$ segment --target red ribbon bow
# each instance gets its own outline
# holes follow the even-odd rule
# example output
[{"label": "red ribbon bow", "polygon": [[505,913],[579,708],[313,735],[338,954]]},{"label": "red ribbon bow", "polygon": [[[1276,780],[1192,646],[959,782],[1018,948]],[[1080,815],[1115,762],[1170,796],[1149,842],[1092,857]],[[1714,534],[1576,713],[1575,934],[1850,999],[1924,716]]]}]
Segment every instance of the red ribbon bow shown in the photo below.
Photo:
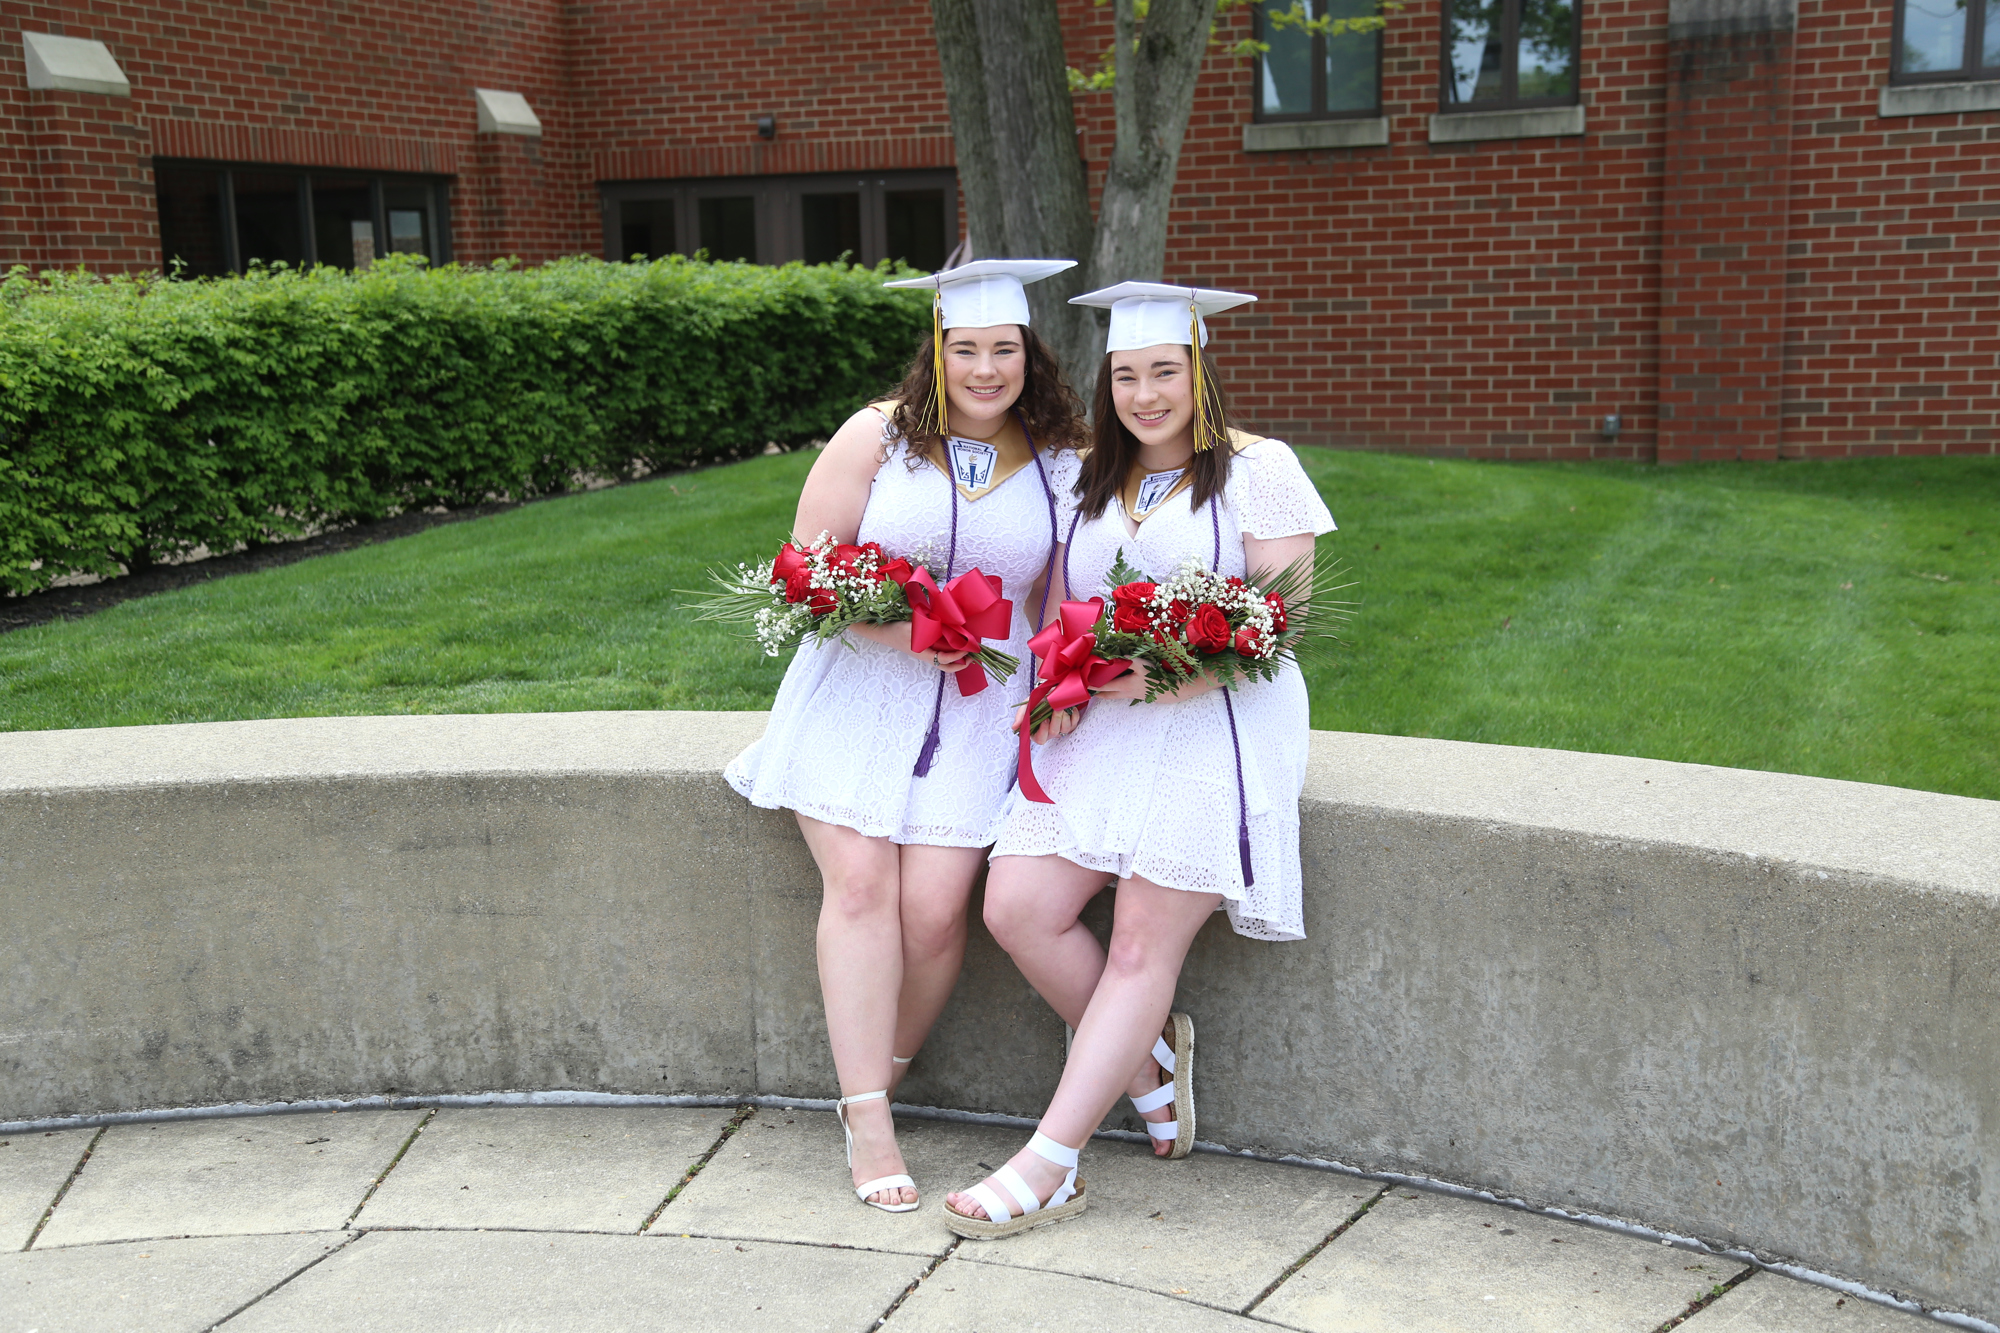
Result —
[{"label": "red ribbon bow", "polygon": [[[1002,581],[975,568],[938,587],[928,570],[918,567],[903,583],[912,611],[911,651],[922,652],[935,648],[942,652],[978,652],[984,639],[1007,639],[1013,612],[1012,602],[1001,596]],[[977,694],[988,686],[988,680],[980,662],[974,657],[955,675],[961,697]]]},{"label": "red ribbon bow", "polygon": [[1131,667],[1128,659],[1106,659],[1095,654],[1095,627],[1103,612],[1103,598],[1093,598],[1086,602],[1066,601],[1060,605],[1058,618],[1028,641],[1030,649],[1040,660],[1038,682],[1030,695],[1020,728],[1019,781],[1023,794],[1031,801],[1054,804],[1032,773],[1030,736],[1035,708],[1045,700],[1055,712],[1087,703],[1094,689],[1110,682]]}]

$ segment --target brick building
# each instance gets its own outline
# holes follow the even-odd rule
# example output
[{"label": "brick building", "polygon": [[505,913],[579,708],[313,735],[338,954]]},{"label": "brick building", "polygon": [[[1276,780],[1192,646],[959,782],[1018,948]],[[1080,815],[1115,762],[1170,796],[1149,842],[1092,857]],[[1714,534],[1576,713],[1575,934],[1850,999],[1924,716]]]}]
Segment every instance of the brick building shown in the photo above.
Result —
[{"label": "brick building", "polygon": [[[1311,38],[1232,8],[1203,74],[1181,162],[1164,277],[1261,293],[1254,313],[1220,320],[1218,350],[1245,422],[1297,442],[1516,457],[1751,458],[1903,452],[1995,452],[2000,430],[2000,0],[1408,0],[1380,37]],[[220,272],[254,258],[352,264],[395,249],[472,262],[695,249],[767,262],[852,254],[936,265],[961,235],[949,127],[924,0],[679,0],[439,0],[424,6],[255,0],[42,4],[0,0],[15,71],[0,81],[0,264],[157,268],[170,251],[191,272]],[[1109,10],[1064,0],[1071,62],[1088,67],[1109,41]],[[1108,93],[1078,95],[1079,144],[1097,182],[1112,139]],[[1256,62],[1226,54],[1226,42],[1259,31],[1272,47]]]}]

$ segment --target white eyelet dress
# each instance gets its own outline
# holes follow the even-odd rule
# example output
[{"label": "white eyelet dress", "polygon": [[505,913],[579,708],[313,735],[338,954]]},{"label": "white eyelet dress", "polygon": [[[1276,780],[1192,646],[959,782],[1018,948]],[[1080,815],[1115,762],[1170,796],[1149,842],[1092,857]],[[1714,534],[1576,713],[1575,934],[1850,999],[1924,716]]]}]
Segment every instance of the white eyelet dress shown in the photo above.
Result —
[{"label": "white eyelet dress", "polygon": [[[1181,702],[1128,703],[1101,699],[1088,706],[1076,730],[1034,750],[1034,772],[1054,804],[1030,803],[1018,790],[992,856],[1055,854],[1086,868],[1188,891],[1222,894],[1234,930],[1247,937],[1271,941],[1304,939],[1298,805],[1308,760],[1309,718],[1305,685],[1297,665],[1287,665],[1273,681],[1253,681]],[[1110,595],[1106,576],[1119,550],[1151,579],[1165,580],[1190,556],[1226,575],[1245,576],[1243,536],[1267,539],[1335,530],[1333,519],[1287,444],[1266,438],[1236,453],[1220,503],[1192,508],[1192,488],[1169,500],[1129,536],[1116,498],[1100,518],[1075,520],[1073,495],[1059,492],[1059,532],[1070,539],[1065,559],[1071,599]],[[1239,848],[1240,816],[1246,806],[1252,882],[1246,885]],[[1243,808],[1239,806],[1237,749],[1240,753]],[[1220,567],[1210,565],[1219,541]]]},{"label": "white eyelet dress", "polygon": [[[792,809],[811,818],[903,844],[984,848],[992,843],[1005,816],[1019,742],[1010,729],[1014,709],[1027,694],[1034,668],[1025,643],[1038,608],[1027,603],[1034,583],[1048,566],[1052,527],[1051,493],[1058,506],[1074,485],[1079,463],[1074,452],[1039,453],[1041,468],[1025,466],[975,502],[964,501],[943,469],[924,461],[913,468],[903,445],[884,424],[887,453],[871,485],[857,540],[878,542],[889,556],[927,554],[942,569],[950,549],[954,504],[957,510],[956,554],[949,572],[954,577],[975,568],[1000,578],[1015,607],[1011,635],[1000,647],[1022,663],[1014,677],[963,698],[949,676],[910,654],[852,635],[822,643],[809,640],[798,649],[777,694],[765,734],[731,762],[724,775],[733,788],[759,807]],[[914,774],[935,714],[940,742],[925,776]]]}]

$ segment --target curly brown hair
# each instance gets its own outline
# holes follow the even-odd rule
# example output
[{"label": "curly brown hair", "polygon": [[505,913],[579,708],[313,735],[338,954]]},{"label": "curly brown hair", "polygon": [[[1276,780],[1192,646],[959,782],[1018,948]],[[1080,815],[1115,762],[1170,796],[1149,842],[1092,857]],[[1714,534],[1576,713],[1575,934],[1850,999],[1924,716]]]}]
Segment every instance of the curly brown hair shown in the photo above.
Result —
[{"label": "curly brown hair", "polygon": [[[1118,496],[1139,453],[1140,445],[1118,416],[1112,394],[1112,357],[1107,353],[1100,368],[1093,400],[1093,445],[1084,458],[1076,488],[1079,512],[1091,519],[1101,516],[1114,497]],[[1222,490],[1227,480],[1233,450],[1226,445],[1198,451],[1192,455],[1191,507],[1198,510]],[[1214,407],[1215,423],[1226,442],[1230,437],[1226,398],[1209,359],[1203,363]]]},{"label": "curly brown hair", "polygon": [[[1035,446],[1052,451],[1081,448],[1085,437],[1081,400],[1067,381],[1055,356],[1029,326],[1019,325],[1027,367],[1022,391],[1015,405]],[[932,456],[932,451],[942,448],[943,435],[920,425],[936,392],[932,335],[926,335],[893,396],[895,403],[889,421],[907,445],[908,458],[913,465]]]}]

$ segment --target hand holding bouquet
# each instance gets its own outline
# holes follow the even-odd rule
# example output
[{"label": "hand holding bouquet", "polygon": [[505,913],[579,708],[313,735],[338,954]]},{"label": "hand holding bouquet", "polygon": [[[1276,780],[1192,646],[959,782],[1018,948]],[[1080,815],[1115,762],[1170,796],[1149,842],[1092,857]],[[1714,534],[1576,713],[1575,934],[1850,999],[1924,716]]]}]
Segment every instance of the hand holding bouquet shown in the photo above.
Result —
[{"label": "hand holding bouquet", "polygon": [[853,625],[910,623],[913,652],[971,653],[971,661],[956,674],[961,696],[975,694],[987,687],[987,673],[1004,682],[1019,665],[1018,659],[982,642],[1008,637],[1013,604],[1001,595],[1002,581],[975,568],[940,586],[932,569],[903,557],[888,558],[878,543],[842,544],[823,533],[812,543],[785,543],[772,561],[710,573],[718,591],[696,596],[697,619],[749,625],[766,655],[778,656],[809,638],[831,640]]},{"label": "hand holding bouquet", "polygon": [[[1333,596],[1351,584],[1335,583],[1344,570],[1335,562],[1316,575],[1311,555],[1302,558],[1281,572],[1248,579],[1219,575],[1191,557],[1167,581],[1154,583],[1126,562],[1121,549],[1107,579],[1113,586],[1111,599],[1063,603],[1060,624],[1074,619],[1071,608],[1099,607],[1088,630],[1092,652],[1100,659],[1147,666],[1146,702],[1201,676],[1228,687],[1244,679],[1269,680],[1308,646],[1333,642],[1334,634],[1322,625],[1346,619],[1350,604]],[[1030,711],[1025,727],[1030,730],[1054,714],[1049,696],[1042,697]],[[1030,644],[1044,657],[1040,636]]]}]

